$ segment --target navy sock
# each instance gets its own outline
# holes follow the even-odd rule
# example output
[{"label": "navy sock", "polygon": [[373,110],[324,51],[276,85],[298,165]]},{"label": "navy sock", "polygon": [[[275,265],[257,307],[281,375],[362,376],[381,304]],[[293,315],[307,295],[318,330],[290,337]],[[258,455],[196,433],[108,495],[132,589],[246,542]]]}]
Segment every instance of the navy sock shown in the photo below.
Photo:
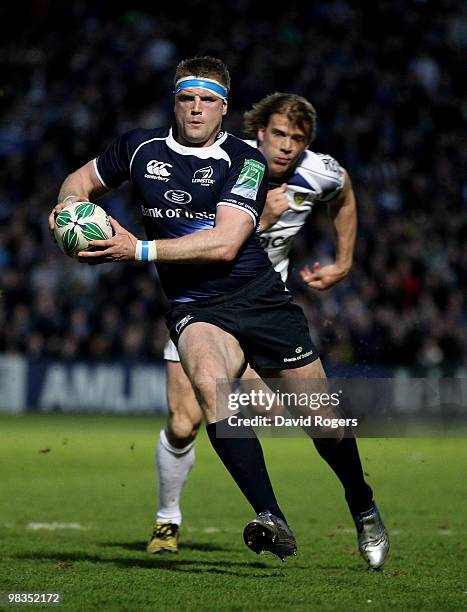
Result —
[{"label": "navy sock", "polygon": [[373,498],[372,489],[365,481],[361,462],[356,441],[354,437],[345,437],[337,444],[332,444],[328,439],[313,439],[318,452],[335,473],[344,487],[346,500],[353,515],[358,514],[367,510],[371,507]]},{"label": "navy sock", "polygon": [[274,515],[284,520],[286,520],[278,505],[269,477],[265,463],[262,449],[258,439],[252,427],[241,425],[231,427],[226,419],[221,421],[207,425],[207,431],[212,445],[227,469],[257,514],[264,511],[269,511]]}]

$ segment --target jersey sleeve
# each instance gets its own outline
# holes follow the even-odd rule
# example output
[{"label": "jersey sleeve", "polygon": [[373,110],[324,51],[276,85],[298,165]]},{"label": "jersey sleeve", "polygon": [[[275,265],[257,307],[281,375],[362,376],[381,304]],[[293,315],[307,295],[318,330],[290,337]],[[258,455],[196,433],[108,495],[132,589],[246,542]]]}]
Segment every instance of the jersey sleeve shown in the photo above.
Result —
[{"label": "jersey sleeve", "polygon": [[241,152],[235,156],[232,162],[227,179],[224,185],[218,205],[224,205],[234,207],[242,210],[250,215],[256,228],[266,201],[268,182],[268,171],[266,161],[260,152],[252,148],[242,148]]},{"label": "jersey sleeve", "polygon": [[131,143],[133,132],[127,132],[116,139],[110,145],[101,155],[94,159],[93,164],[97,175],[104,187],[111,188],[116,188],[125,181],[130,179],[130,165],[134,147]]},{"label": "jersey sleeve", "polygon": [[345,177],[343,167],[332,157],[330,155],[318,154],[318,157],[322,165],[320,172],[320,180],[322,192],[318,200],[326,202],[337,196],[343,189]]}]

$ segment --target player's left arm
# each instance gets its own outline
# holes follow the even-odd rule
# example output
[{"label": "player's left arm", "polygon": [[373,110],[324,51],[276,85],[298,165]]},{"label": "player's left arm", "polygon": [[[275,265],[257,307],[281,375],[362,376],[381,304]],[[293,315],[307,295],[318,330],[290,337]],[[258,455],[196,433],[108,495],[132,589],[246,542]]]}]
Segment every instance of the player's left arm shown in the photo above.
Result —
[{"label": "player's left arm", "polygon": [[[254,224],[250,215],[241,210],[227,206],[217,206],[215,227],[192,233],[179,238],[150,241],[151,257],[147,260],[165,263],[191,264],[196,263],[203,264],[219,262],[229,262],[234,259],[243,244],[254,230]],[[110,218],[115,235],[107,240],[89,241],[89,245],[93,247],[95,251],[83,251],[79,253],[79,261],[95,264],[119,261],[135,261],[138,239],[115,220]]]},{"label": "player's left arm", "polygon": [[345,278],[349,272],[353,261],[353,255],[356,237],[357,221],[356,200],[348,173],[344,169],[344,184],[340,193],[328,203],[330,213],[335,233],[336,245],[336,255],[334,263],[321,267],[320,262],[315,262],[312,267],[306,266],[300,271],[301,277],[309,287],[320,290],[325,290]]}]

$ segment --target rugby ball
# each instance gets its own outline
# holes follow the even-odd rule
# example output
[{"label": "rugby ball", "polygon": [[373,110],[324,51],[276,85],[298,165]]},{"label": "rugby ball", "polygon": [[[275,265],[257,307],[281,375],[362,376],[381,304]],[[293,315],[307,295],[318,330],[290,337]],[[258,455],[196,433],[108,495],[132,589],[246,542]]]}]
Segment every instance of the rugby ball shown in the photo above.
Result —
[{"label": "rugby ball", "polygon": [[90,248],[88,240],[104,240],[113,236],[113,230],[108,215],[99,205],[88,202],[74,202],[61,210],[55,218],[55,223],[54,236],[57,243],[61,250],[67,255],[71,257],[76,258],[79,252]]}]

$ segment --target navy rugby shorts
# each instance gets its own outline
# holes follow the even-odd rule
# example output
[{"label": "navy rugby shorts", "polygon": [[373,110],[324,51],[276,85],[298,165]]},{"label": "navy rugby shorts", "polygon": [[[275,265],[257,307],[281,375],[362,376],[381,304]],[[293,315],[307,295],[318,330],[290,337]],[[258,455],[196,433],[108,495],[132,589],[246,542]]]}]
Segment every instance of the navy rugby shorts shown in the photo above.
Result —
[{"label": "navy rugby shorts", "polygon": [[177,345],[180,336],[189,325],[198,322],[206,322],[225,330],[236,338],[245,354],[247,361],[256,369],[283,369],[298,368],[316,360],[319,356],[309,334],[308,325],[302,309],[292,301],[291,294],[286,290],[279,274],[271,267],[243,286],[220,297],[174,304],[167,314],[166,319],[172,341]]}]

